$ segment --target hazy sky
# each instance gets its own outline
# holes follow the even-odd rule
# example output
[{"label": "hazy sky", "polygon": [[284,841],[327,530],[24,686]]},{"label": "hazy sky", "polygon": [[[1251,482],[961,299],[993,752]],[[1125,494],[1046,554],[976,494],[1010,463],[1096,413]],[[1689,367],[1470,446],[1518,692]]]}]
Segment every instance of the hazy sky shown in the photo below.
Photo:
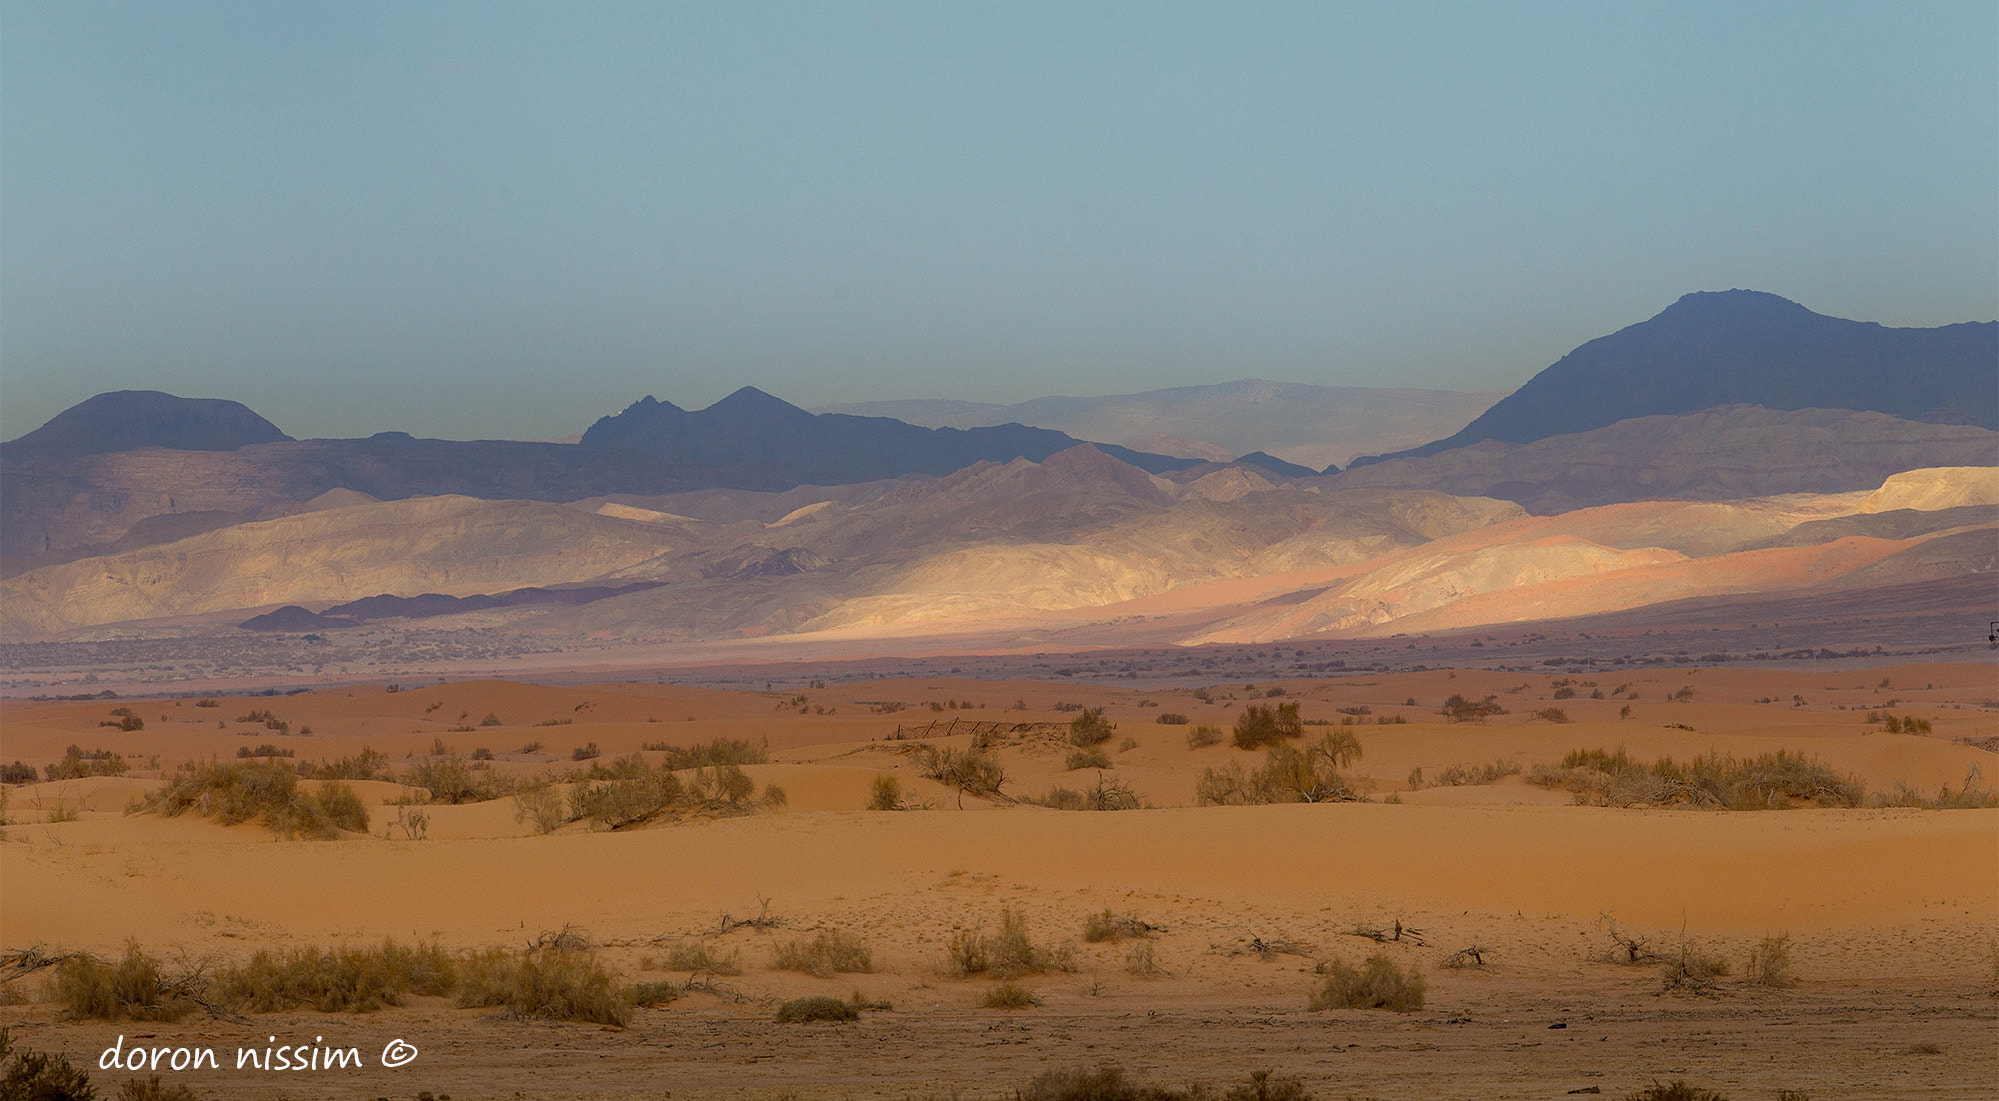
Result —
[{"label": "hazy sky", "polygon": [[92,392],[129,387],[241,399],[294,435],[565,436],[646,393],[695,408],[749,383],[803,405],[909,396],[1015,400],[1261,377],[1333,384],[1511,388],[1582,341],[1649,317],[1689,290],[1756,287],[1838,316],[1917,326],[1999,317],[1999,6],[1964,4],[957,4],[35,3],[0,5],[0,434],[11,439]]}]

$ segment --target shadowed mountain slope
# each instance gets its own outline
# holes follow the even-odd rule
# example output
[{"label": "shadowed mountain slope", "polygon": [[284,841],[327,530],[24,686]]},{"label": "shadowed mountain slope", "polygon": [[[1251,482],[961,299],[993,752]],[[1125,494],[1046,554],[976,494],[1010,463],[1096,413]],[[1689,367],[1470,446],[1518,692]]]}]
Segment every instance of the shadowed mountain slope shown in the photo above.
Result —
[{"label": "shadowed mountain slope", "polygon": [[1517,501],[1535,513],[1558,513],[1588,506],[1658,498],[1722,500],[1801,492],[1825,493],[1877,488],[1894,473],[1921,467],[1991,466],[1999,463],[1999,434],[1980,427],[1921,423],[1876,413],[1829,409],[1781,411],[1754,406],[1733,406],[1674,416],[1639,417],[1595,430],[1518,444],[1489,440],[1429,456],[1408,456],[1350,468],[1325,480],[1326,485],[1351,488],[1426,488],[1462,496],[1488,496]]},{"label": "shadowed mountain slope", "polygon": [[290,440],[275,426],[237,401],[183,398],[157,391],[119,391],[98,394],[62,412],[39,428],[0,446],[0,458],[10,463],[39,459],[62,459],[156,447],[198,451],[224,452],[248,445]]},{"label": "shadowed mountain slope", "polygon": [[[1040,460],[1081,442],[1060,432],[1011,424],[969,429],[927,428],[881,417],[810,413],[754,388],[744,387],[704,410],[690,412],[648,396],[614,415],[599,419],[581,438],[584,449],[619,448],[685,463],[710,466],[740,465],[770,473],[768,489],[807,483],[829,485],[881,480],[911,473],[945,474],[982,461]],[[1105,452],[1154,474],[1185,467],[1196,462],[1102,445]]]},{"label": "shadowed mountain slope", "polygon": [[1778,410],[1841,409],[1878,412],[1904,419],[1969,424],[1999,430],[1999,322],[1966,323],[1926,329],[1896,328],[1824,316],[1776,295],[1746,290],[1690,293],[1653,318],[1581,345],[1450,437],[1382,458],[1427,456],[1489,440],[1518,444],[1597,429],[1632,418],[1689,413],[1726,405],[1752,404]]}]

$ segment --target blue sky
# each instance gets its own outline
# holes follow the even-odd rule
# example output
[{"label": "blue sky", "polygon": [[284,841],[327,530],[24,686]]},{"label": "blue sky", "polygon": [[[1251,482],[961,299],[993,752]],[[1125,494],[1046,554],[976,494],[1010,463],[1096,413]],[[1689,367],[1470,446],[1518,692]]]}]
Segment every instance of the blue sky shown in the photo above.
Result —
[{"label": "blue sky", "polygon": [[1750,286],[1826,313],[1907,326],[1999,317],[1999,6],[1968,4],[719,4],[7,3],[0,8],[0,435],[13,438],[90,393],[131,387],[241,399],[295,435],[355,435],[390,428],[446,437],[560,438],[646,393],[695,408],[749,383],[803,405],[909,396],[1007,401],[1263,377],[1340,385],[1511,388],[1580,342],[1650,316],[1687,291]]}]

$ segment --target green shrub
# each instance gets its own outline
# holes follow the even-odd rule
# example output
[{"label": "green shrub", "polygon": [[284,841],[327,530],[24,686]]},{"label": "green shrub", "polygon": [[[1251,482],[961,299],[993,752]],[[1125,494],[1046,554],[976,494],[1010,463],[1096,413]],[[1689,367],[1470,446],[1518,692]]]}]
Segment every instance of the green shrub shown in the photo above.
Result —
[{"label": "green shrub", "polygon": [[1121,1069],[1113,1064],[1105,1064],[1095,1069],[1051,1070],[1038,1075],[1014,1095],[1018,1101],[1313,1101],[1300,1079],[1259,1071],[1251,1073],[1246,1081],[1236,1084],[1219,1094],[1205,1086],[1197,1084],[1183,1090],[1139,1083],[1126,1078]]},{"label": "green shrub", "polygon": [[1982,771],[1977,764],[1972,764],[1961,787],[1954,792],[1947,784],[1941,786],[1936,798],[1929,798],[1899,782],[1892,794],[1877,796],[1875,800],[1877,805],[1889,807],[1902,807],[1941,810],[1960,809],[1986,809],[1999,807],[1999,791],[1987,791],[1982,784]]},{"label": "green shrub", "polygon": [[386,940],[382,946],[371,949],[298,947],[283,949],[259,949],[246,963],[221,970],[213,983],[218,999],[238,1009],[262,1013],[309,1009],[325,1012],[370,1012],[388,1005],[401,1005],[409,994],[432,996],[449,994],[458,984],[458,962],[436,944],[407,947]]},{"label": "green shrub", "polygon": [[1113,767],[1109,756],[1100,748],[1079,749],[1070,750],[1065,762],[1065,768],[1070,771],[1092,768],[1103,769]]},{"label": "green shrub", "polygon": [[167,978],[159,961],[143,952],[135,943],[128,943],[124,956],[115,965],[86,953],[69,957],[58,965],[54,985],[55,998],[78,1019],[154,1021],[176,1021],[198,1007],[193,995],[199,992],[191,977]]},{"label": "green shrub", "polygon": [[1452,723],[1472,721],[1481,722],[1488,717],[1507,713],[1498,703],[1494,694],[1477,701],[1468,700],[1459,694],[1454,694],[1444,701],[1439,713]]},{"label": "green shrub", "polygon": [[987,936],[980,927],[956,931],[947,945],[947,965],[952,973],[962,976],[984,974],[1003,979],[1055,971],[1073,970],[1073,955],[1066,949],[1045,950],[1032,942],[1023,918],[1010,908],[1002,911],[1000,931]]},{"label": "green shrub", "polygon": [[926,777],[975,795],[997,795],[1006,778],[1003,768],[995,756],[985,750],[973,749],[961,752],[948,747],[941,748],[926,746],[920,750],[917,760],[920,773]]},{"label": "green shrub", "polygon": [[669,746],[664,743],[648,743],[644,750],[665,753],[664,767],[675,770],[685,770],[723,765],[767,764],[769,758],[764,750],[743,740],[718,738],[704,744],[699,743],[687,748]]},{"label": "green shrub", "polygon": [[869,809],[879,811],[893,811],[905,809],[902,797],[902,788],[898,778],[886,773],[876,775],[872,783]]},{"label": "green shrub", "polygon": [[503,949],[492,949],[467,957],[462,965],[458,1004],[464,1008],[501,1007],[520,1017],[586,1021],[622,1027],[629,1021],[631,1004],[612,976],[594,956],[586,952],[547,951],[516,954]]},{"label": "green shrub", "polygon": [[824,978],[837,973],[873,973],[872,951],[861,938],[838,930],[821,930],[811,941],[793,940],[776,947],[771,965],[773,969],[803,972]]},{"label": "green shrub", "polygon": [[526,785],[514,793],[516,822],[532,822],[538,834],[546,835],[553,833],[567,821],[563,796],[553,785],[544,780]]},{"label": "green shrub", "polygon": [[1086,748],[1101,745],[1113,736],[1115,725],[1106,720],[1100,710],[1085,710],[1071,721],[1069,738],[1073,745]]},{"label": "green shrub", "polygon": [[1646,766],[1620,749],[1613,754],[1600,749],[1570,751],[1558,767],[1537,766],[1528,774],[1529,783],[1569,789],[1578,804],[1617,806],[1650,805],[1688,805],[1737,810],[1785,809],[1800,803],[1831,807],[1862,806],[1863,790],[1860,781],[1804,755],[1782,750],[1743,760],[1730,755],[1704,754],[1681,764],[1666,756]]},{"label": "green shrub", "polygon": [[369,809],[351,789],[338,782],[326,782],[316,796],[307,796],[298,789],[298,777],[289,763],[278,759],[240,763],[187,764],[180,767],[166,785],[140,802],[139,808],[171,817],[190,812],[230,825],[257,819],[281,835],[332,838],[342,829],[365,833],[369,827]]},{"label": "green shrub", "polygon": [[648,981],[635,984],[627,990],[627,998],[635,1007],[652,1008],[671,1002],[681,996],[681,990],[670,982],[660,981]]},{"label": "green shrub", "polygon": [[1186,725],[1189,721],[1188,715],[1172,712],[1161,712],[1155,719],[1156,723],[1162,725]]},{"label": "green shrub", "polygon": [[1285,739],[1302,737],[1303,729],[1299,704],[1294,702],[1278,705],[1275,709],[1254,705],[1247,706],[1233,728],[1233,742],[1238,748],[1251,749],[1282,744]]},{"label": "green shrub", "polygon": [[1250,774],[1238,764],[1204,770],[1196,783],[1196,800],[1198,805],[1255,805],[1275,803],[1347,801],[1359,798],[1338,772],[1362,754],[1358,740],[1344,729],[1326,732],[1319,741],[1302,749],[1286,744],[1273,745],[1267,752],[1264,766]]},{"label": "green shrub", "polygon": [[1107,908],[1100,912],[1087,916],[1082,939],[1090,943],[1110,942],[1115,943],[1129,937],[1136,938],[1148,938],[1156,935],[1156,927],[1130,914],[1119,914]]},{"label": "green shrub", "polygon": [[983,1008],[1014,1010],[1029,1008],[1039,1005],[1040,1001],[1025,987],[1011,980],[1004,980],[988,990],[982,997],[980,1004]]},{"label": "green shrub", "polygon": [[86,1071],[77,1069],[62,1055],[15,1048],[8,1029],[0,1028],[0,1101],[95,1101],[97,1094]]},{"label": "green shrub", "polygon": [[1038,797],[1025,797],[1022,802],[1067,811],[1114,811],[1139,809],[1143,804],[1127,783],[1108,773],[1100,772],[1095,786],[1085,792],[1057,787]]},{"label": "green shrub", "polygon": [[1423,1007],[1427,985],[1421,975],[1412,969],[1406,973],[1383,953],[1370,956],[1362,969],[1357,970],[1337,959],[1326,961],[1318,967],[1325,978],[1323,986],[1308,999],[1308,1008],[1315,1011],[1335,1008],[1386,1009],[1398,1012],[1408,1012]]},{"label": "green shrub", "polygon": [[1682,1079],[1663,1085],[1656,1082],[1648,1088],[1627,1096],[1627,1101],[1728,1101],[1724,1094],[1693,1086]]},{"label": "green shrub", "polygon": [[737,975],[741,973],[740,956],[734,952],[727,956],[722,956],[710,950],[708,946],[699,942],[682,941],[674,944],[667,949],[662,965],[664,969],[669,971],[723,975]]},{"label": "green shrub", "polygon": [[86,751],[75,745],[70,745],[61,759],[45,767],[44,776],[49,782],[78,779],[94,776],[113,776],[126,774],[130,766],[120,755],[104,749]]},{"label": "green shrub", "polygon": [[818,1021],[853,1021],[858,1019],[859,1012],[855,1005],[836,998],[821,995],[804,997],[785,1002],[777,1010],[775,1018],[778,1023],[800,1023]]},{"label": "green shrub", "polygon": [[1788,934],[1764,937],[1750,955],[1744,974],[1745,981],[1757,985],[1774,988],[1794,986]]},{"label": "green shrub", "polygon": [[29,784],[37,782],[41,775],[34,767],[18,760],[0,767],[0,784]]},{"label": "green shrub", "polygon": [[1187,734],[1187,744],[1190,749],[1199,749],[1218,744],[1224,739],[1221,730],[1215,726],[1203,724],[1197,726]]}]

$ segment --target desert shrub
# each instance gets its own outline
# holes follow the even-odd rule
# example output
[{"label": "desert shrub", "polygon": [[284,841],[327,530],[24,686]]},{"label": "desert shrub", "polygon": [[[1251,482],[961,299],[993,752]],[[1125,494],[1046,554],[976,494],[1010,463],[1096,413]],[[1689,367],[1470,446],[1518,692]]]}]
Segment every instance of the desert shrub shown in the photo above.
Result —
[{"label": "desert shrub", "polygon": [[95,1101],[98,1092],[90,1083],[87,1072],[76,1068],[62,1055],[15,1048],[8,1029],[0,1029],[0,1101]]},{"label": "desert shrub", "polygon": [[1645,1089],[1627,1096],[1627,1101],[1727,1101],[1726,1096],[1715,1091],[1693,1086],[1682,1079],[1665,1084],[1656,1083]]},{"label": "desert shrub", "polygon": [[954,932],[947,946],[947,967],[953,973],[960,976],[984,974],[1003,979],[1055,971],[1073,970],[1073,956],[1065,949],[1048,950],[1034,944],[1029,935],[1023,918],[1010,908],[1002,911],[1000,930],[988,936],[980,927]]},{"label": "desert shrub", "polygon": [[1251,774],[1235,763],[1223,769],[1209,768],[1196,780],[1196,802],[1201,805],[1253,805],[1294,802],[1321,802],[1351,800],[1359,798],[1338,772],[1361,755],[1361,746],[1350,732],[1339,730],[1326,732],[1319,741],[1301,749],[1284,743],[1268,749],[1264,766]]},{"label": "desert shrub", "polygon": [[584,746],[576,747],[572,750],[571,756],[572,760],[580,762],[594,759],[601,756],[601,751],[593,740]]},{"label": "desert shrub", "polygon": [[1727,961],[1719,956],[1708,953],[1689,943],[1682,942],[1677,953],[1661,962],[1662,991],[1669,993],[1711,994],[1716,992],[1719,979],[1727,976],[1732,971]]},{"label": "desert shrub", "polygon": [[129,765],[120,755],[105,749],[86,751],[72,744],[60,759],[44,768],[44,776],[49,781],[73,780],[94,776],[111,776],[122,775],[129,770]]},{"label": "desert shrub", "polygon": [[872,782],[869,809],[880,811],[892,811],[905,809],[902,797],[902,791],[899,779],[892,775],[884,773],[876,776]]},{"label": "desert shrub", "polygon": [[663,969],[670,971],[724,975],[737,975],[741,973],[740,956],[734,952],[725,957],[715,953],[706,945],[699,942],[681,941],[669,947],[662,962]]},{"label": "desert shrub", "polygon": [[[1520,773],[1523,767],[1515,761],[1496,760],[1480,767],[1455,764],[1443,768],[1428,782],[1428,786],[1466,786],[1490,784],[1504,777]],[[1424,787],[1420,769],[1412,773],[1411,787]]]},{"label": "desert shrub", "polygon": [[289,758],[294,756],[294,752],[291,748],[280,747],[272,743],[265,742],[255,747],[244,746],[237,749],[235,756],[239,758],[275,758],[280,757]]},{"label": "desert shrub", "polygon": [[1084,926],[1083,939],[1090,943],[1110,942],[1115,943],[1126,938],[1150,938],[1156,934],[1156,927],[1132,915],[1118,913],[1108,908],[1087,917]]},{"label": "desert shrub", "polygon": [[1080,791],[1057,787],[1042,795],[1025,797],[1021,802],[1066,811],[1111,811],[1139,809],[1143,804],[1127,783],[1107,773],[1100,773],[1094,788]]},{"label": "desert shrub", "polygon": [[1553,723],[1564,724],[1572,721],[1564,709],[1556,707],[1549,707],[1536,712],[1533,717]]},{"label": "desert shrub", "polygon": [[388,773],[386,755],[365,747],[358,756],[340,758],[332,762],[300,762],[294,768],[300,778],[359,780],[372,780]]},{"label": "desert shrub", "polygon": [[1422,976],[1413,969],[1405,972],[1386,954],[1370,956],[1362,969],[1356,969],[1335,958],[1319,964],[1319,971],[1326,977],[1322,987],[1308,999],[1308,1008],[1315,1011],[1334,1008],[1383,1009],[1406,1012],[1422,1008],[1427,987]]},{"label": "desert shrub", "polygon": [[567,820],[562,794],[548,781],[540,781],[524,786],[513,794],[516,822],[532,822],[537,832],[545,836],[560,828]]},{"label": "desert shrub", "polygon": [[[142,1078],[130,1078],[121,1084],[116,1095],[117,1101],[201,1101],[198,1095],[185,1085],[164,1083],[161,1077],[155,1074]],[[4,1090],[0,1088],[0,1097],[6,1097]]]},{"label": "desert shrub", "polygon": [[1552,697],[1557,700],[1562,700],[1574,698],[1577,694],[1576,688],[1568,686],[1563,686],[1555,690]]},{"label": "desert shrub", "polygon": [[858,1020],[859,1012],[856,1006],[848,1002],[828,996],[818,995],[794,999],[783,1003],[776,1012],[775,1020],[779,1023],[801,1023],[819,1021],[830,1021],[841,1022]]},{"label": "desert shrub", "polygon": [[1040,1001],[1025,987],[1009,979],[996,984],[983,995],[980,1002],[982,1008],[1013,1010],[1029,1008],[1039,1005]]},{"label": "desert shrub", "polygon": [[768,762],[768,754],[761,748],[741,739],[726,739],[718,737],[705,744],[700,743],[684,748],[658,743],[645,744],[644,749],[665,754],[662,764],[669,769],[682,770],[728,765],[762,764]]},{"label": "desert shrub", "polygon": [[406,785],[426,789],[432,803],[461,804],[491,800],[511,793],[513,785],[495,776],[490,769],[473,770],[467,757],[451,752],[447,752],[413,764],[397,781]]},{"label": "desert shrub", "polygon": [[449,994],[459,981],[457,961],[436,944],[405,947],[388,940],[380,948],[368,949],[303,947],[259,950],[247,962],[218,972],[214,986],[217,996],[226,1004],[252,1012],[277,1012],[308,1008],[323,1012],[370,1012],[387,1005],[401,1005],[408,994],[437,995]]},{"label": "desert shrub", "polygon": [[1183,1090],[1136,1082],[1127,1078],[1118,1066],[1106,1063],[1094,1069],[1050,1070],[1038,1075],[1013,1095],[1020,1101],[1313,1101],[1301,1080],[1264,1071],[1252,1072],[1246,1080],[1219,1093],[1199,1083]]},{"label": "desert shrub", "polygon": [[1069,738],[1072,744],[1079,747],[1093,747],[1109,740],[1113,735],[1115,725],[1104,718],[1101,710],[1085,710],[1070,722]]},{"label": "desert shrub", "polygon": [[128,943],[123,957],[114,964],[86,953],[69,957],[58,965],[53,988],[56,1000],[78,1019],[157,1021],[176,1021],[198,1007],[194,997],[200,990],[193,976],[168,977],[159,960],[143,952],[135,943]]},{"label": "desert shrub", "polygon": [[466,956],[461,969],[458,1003],[463,1008],[500,1007],[520,1017],[578,1020],[621,1027],[629,1021],[631,1005],[607,969],[592,955],[586,952],[552,951],[513,953],[500,948]]},{"label": "desert shrub", "polygon": [[1065,761],[1065,769],[1072,771],[1089,768],[1106,769],[1112,767],[1112,762],[1106,753],[1100,748],[1085,749],[1079,748],[1070,751]]},{"label": "desert shrub", "polygon": [[771,965],[773,969],[803,972],[824,978],[837,973],[873,973],[872,949],[859,937],[836,930],[822,930],[811,941],[795,940],[776,946]]},{"label": "desert shrub", "polygon": [[1558,767],[1536,766],[1527,777],[1530,783],[1571,790],[1579,804],[1615,806],[1652,805],[1689,805],[1738,810],[1784,809],[1799,803],[1833,807],[1855,807],[1863,802],[1861,782],[1802,754],[1780,751],[1742,760],[1731,755],[1704,754],[1681,764],[1667,756],[1647,765],[1632,758],[1621,748],[1614,754],[1599,749],[1570,751]]},{"label": "desert shrub", "polygon": [[570,790],[570,818],[588,820],[599,829],[615,829],[652,820],[672,808],[689,802],[689,792],[678,776],[669,769],[653,769],[636,755],[626,761],[632,766],[605,779],[578,783]]},{"label": "desert shrub", "polygon": [[1223,740],[1222,730],[1214,726],[1202,724],[1195,727],[1187,736],[1187,744],[1190,749],[1199,749],[1218,744]]},{"label": "desert shrub", "polygon": [[1124,969],[1130,974],[1146,977],[1162,974],[1163,970],[1156,962],[1153,945],[1146,941],[1139,941],[1132,944],[1126,954]]},{"label": "desert shrub", "polygon": [[1439,713],[1451,722],[1482,721],[1488,717],[1506,713],[1493,694],[1481,700],[1473,701],[1455,693],[1444,701]]},{"label": "desert shrub", "polygon": [[1275,709],[1254,705],[1246,707],[1234,726],[1232,741],[1238,748],[1251,749],[1281,744],[1285,739],[1303,736],[1303,726],[1297,702],[1278,705]]},{"label": "desert shrub", "polygon": [[681,996],[681,990],[672,983],[663,981],[647,981],[635,984],[627,989],[626,996],[633,1006],[644,1008],[652,1008],[671,1002]]},{"label": "desert shrub", "polygon": [[942,748],[924,746],[917,759],[919,770],[923,776],[975,795],[997,795],[1005,779],[1004,769],[995,756],[984,750],[957,751],[948,747]]},{"label": "desert shrub", "polygon": [[212,818],[226,826],[257,819],[281,835],[333,838],[342,828],[364,833],[368,828],[368,808],[350,788],[334,782],[323,784],[318,796],[307,796],[298,789],[297,776],[288,762],[277,760],[183,765],[166,784],[139,803],[139,808],[171,817],[190,812]]},{"label": "desert shrub", "polygon": [[1751,984],[1776,988],[1788,987],[1795,984],[1787,934],[1764,937],[1751,953],[1744,972],[1744,979]]},{"label": "desert shrub", "polygon": [[1160,725],[1187,725],[1190,719],[1184,714],[1172,712],[1162,712],[1155,718],[1155,722]]},{"label": "desert shrub", "polygon": [[0,783],[15,785],[36,783],[40,775],[34,767],[21,761],[16,761],[0,767]]},{"label": "desert shrub", "polygon": [[1917,808],[1938,810],[1957,809],[1983,809],[1999,807],[1999,791],[1989,791],[1983,788],[1982,771],[1978,765],[1972,764],[1961,787],[1954,792],[1947,784],[1941,786],[1936,798],[1929,798],[1899,782],[1892,794],[1875,796],[1875,803],[1880,806]]}]

